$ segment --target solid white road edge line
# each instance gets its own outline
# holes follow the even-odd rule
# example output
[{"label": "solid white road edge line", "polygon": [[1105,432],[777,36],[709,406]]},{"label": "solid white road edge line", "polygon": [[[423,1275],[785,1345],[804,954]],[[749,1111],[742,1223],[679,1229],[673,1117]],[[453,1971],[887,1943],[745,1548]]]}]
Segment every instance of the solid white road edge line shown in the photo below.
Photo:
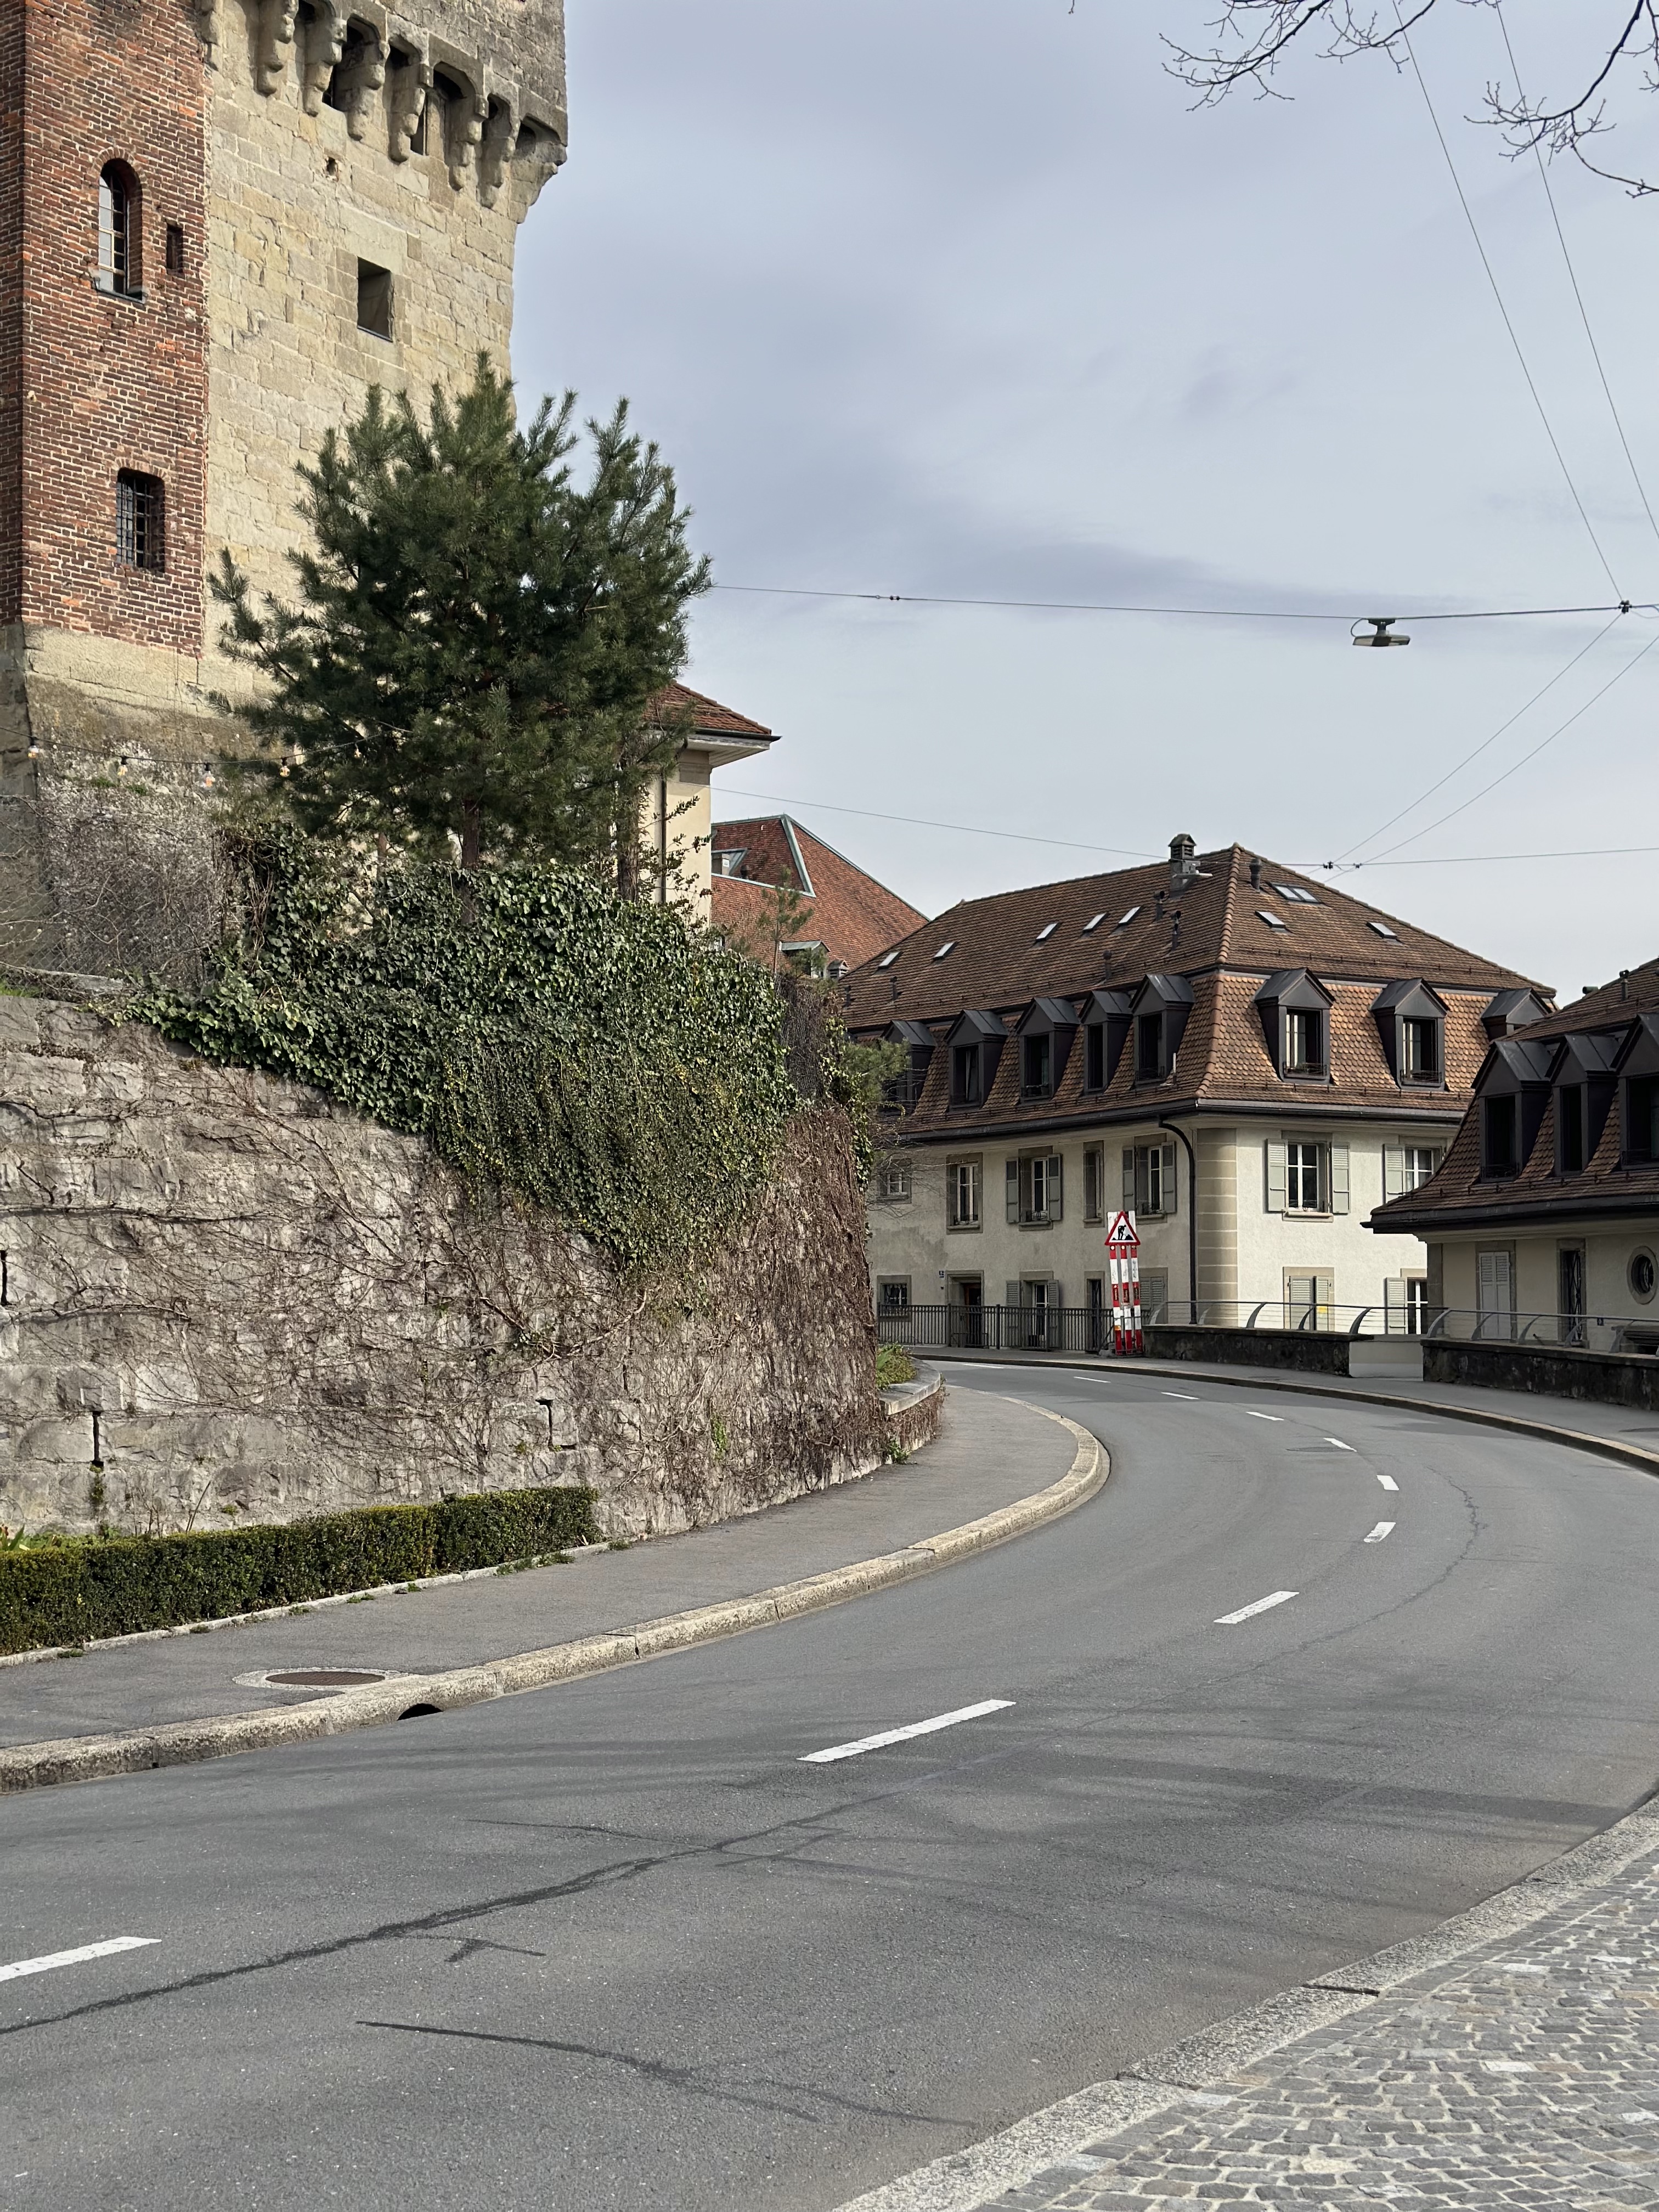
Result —
[{"label": "solid white road edge line", "polygon": [[1391,1474],[1379,1474],[1376,1479],[1382,1485],[1384,1490],[1398,1490],[1400,1486]]},{"label": "solid white road edge line", "polygon": [[1397,1524],[1390,1521],[1380,1521],[1363,1540],[1365,1544],[1377,1543],[1386,1539]]},{"label": "solid white road edge line", "polygon": [[1326,1437],[1323,1440],[1336,1448],[1346,1451],[1352,1452],[1356,1449],[1348,1445],[1341,1440],[1332,1437]]},{"label": "solid white road edge line", "polygon": [[1013,1705],[1012,1699],[991,1698],[914,1723],[902,1726],[861,1739],[802,1755],[799,1763],[829,1764],[906,1740],[925,1735]]},{"label": "solid white road edge line", "polygon": [[0,1965],[0,1981],[33,1975],[152,1945],[161,1939],[123,1936],[95,1942],[55,1954]]},{"label": "solid white road edge line", "polygon": [[1255,1409],[1247,1409],[1249,1417],[1281,1424],[1286,1417],[1277,1416]]},{"label": "solid white road edge line", "polygon": [[1167,1398],[1180,1400],[1190,1402],[1201,1402],[1194,1394],[1188,1394],[1177,1391],[1165,1390],[1161,1394]]},{"label": "solid white road edge line", "polygon": [[1237,1625],[1293,1598],[1298,1595],[1297,1591],[1286,1589],[1278,1591],[1224,1616],[1218,1617],[1215,1625]]}]

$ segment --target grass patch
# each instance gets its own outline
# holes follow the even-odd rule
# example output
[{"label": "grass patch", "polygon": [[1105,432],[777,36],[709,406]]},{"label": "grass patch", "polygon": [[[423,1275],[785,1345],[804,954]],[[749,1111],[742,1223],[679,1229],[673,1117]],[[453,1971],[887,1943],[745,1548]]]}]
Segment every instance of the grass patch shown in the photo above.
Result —
[{"label": "grass patch", "polygon": [[876,1370],[877,1386],[879,1389],[916,1380],[915,1364],[907,1348],[898,1344],[883,1343],[878,1346]]}]

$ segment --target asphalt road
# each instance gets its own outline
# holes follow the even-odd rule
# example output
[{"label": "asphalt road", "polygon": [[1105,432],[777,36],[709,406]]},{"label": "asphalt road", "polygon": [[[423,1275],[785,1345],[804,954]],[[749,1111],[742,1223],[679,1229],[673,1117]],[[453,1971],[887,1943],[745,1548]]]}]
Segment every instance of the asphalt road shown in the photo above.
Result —
[{"label": "asphalt road", "polygon": [[[1607,1824],[1659,1782],[1658,1484],[1586,1455],[1414,1413],[1153,1377],[972,1368],[952,1381],[1040,1401],[1096,1429],[1113,1451],[1113,1480],[1070,1519],[963,1565],[838,1610],[580,1683],[333,1742],[21,1797],[0,1804],[0,1960],[28,1960],[120,1936],[142,1948],[0,1982],[0,2207],[489,2207],[520,2212],[815,2212],[1014,2119],[1265,1995],[1435,1923]],[[956,1726],[823,1764],[805,1755],[993,1698],[1012,1702]],[[1285,1591],[1295,1594],[1232,1625],[1220,1619]]]}]

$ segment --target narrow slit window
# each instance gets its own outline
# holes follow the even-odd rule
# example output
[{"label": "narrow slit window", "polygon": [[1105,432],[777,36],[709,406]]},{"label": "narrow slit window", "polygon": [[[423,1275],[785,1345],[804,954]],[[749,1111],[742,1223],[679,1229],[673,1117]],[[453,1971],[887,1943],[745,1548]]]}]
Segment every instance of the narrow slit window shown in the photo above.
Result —
[{"label": "narrow slit window", "polygon": [[183,226],[170,222],[166,228],[166,267],[168,275],[183,276],[185,270],[185,236]]},{"label": "narrow slit window", "polygon": [[98,200],[98,258],[96,280],[99,288],[120,296],[138,293],[142,279],[138,191],[135,177],[120,163],[110,163],[100,173]]},{"label": "narrow slit window", "polygon": [[166,566],[164,484],[159,477],[123,470],[118,473],[116,509],[118,562],[123,566],[160,573]]},{"label": "narrow slit window", "polygon": [[390,270],[361,259],[357,263],[357,324],[360,330],[389,341],[393,336],[393,282]]}]

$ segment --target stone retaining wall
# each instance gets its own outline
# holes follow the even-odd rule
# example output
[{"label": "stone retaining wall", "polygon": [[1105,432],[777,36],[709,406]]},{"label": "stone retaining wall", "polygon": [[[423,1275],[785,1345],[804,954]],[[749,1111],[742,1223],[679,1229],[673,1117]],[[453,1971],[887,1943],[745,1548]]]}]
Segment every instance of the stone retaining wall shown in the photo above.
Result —
[{"label": "stone retaining wall", "polygon": [[624,1291],[590,1243],[543,1218],[474,1200],[422,1142],[358,1120],[315,1091],[191,1059],[139,1024],[117,1028],[88,1006],[4,995],[0,1021],[0,1523],[161,1530],[548,1482],[593,1483],[608,1532],[620,1536],[702,1524],[838,1480],[879,1462],[885,1441],[863,1257],[863,1213],[844,1119],[830,1110],[803,1110],[752,1219],[692,1284]]}]

